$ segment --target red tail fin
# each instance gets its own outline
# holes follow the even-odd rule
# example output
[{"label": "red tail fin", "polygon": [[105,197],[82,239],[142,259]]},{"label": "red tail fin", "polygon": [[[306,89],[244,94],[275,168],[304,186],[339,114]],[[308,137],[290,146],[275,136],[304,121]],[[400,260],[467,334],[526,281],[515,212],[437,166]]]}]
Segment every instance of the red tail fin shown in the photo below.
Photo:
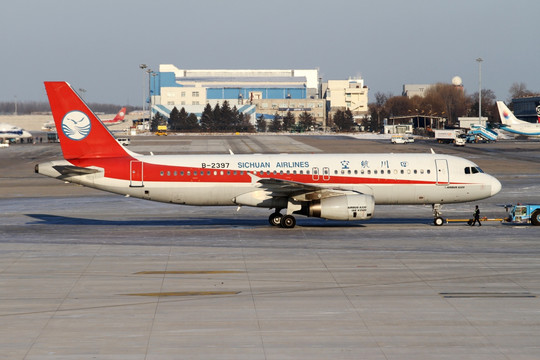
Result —
[{"label": "red tail fin", "polygon": [[62,150],[65,159],[118,157],[127,156],[126,152],[104,125],[75,92],[67,82],[45,82],[45,86],[56,127]]},{"label": "red tail fin", "polygon": [[126,109],[124,106],[118,113],[113,120],[115,122],[123,121],[125,115]]}]

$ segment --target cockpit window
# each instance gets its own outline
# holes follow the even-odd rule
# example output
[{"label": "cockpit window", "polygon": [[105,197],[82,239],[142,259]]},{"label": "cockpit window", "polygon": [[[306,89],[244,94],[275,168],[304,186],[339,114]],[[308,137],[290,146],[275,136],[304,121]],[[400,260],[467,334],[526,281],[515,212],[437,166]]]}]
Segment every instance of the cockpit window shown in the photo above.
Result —
[{"label": "cockpit window", "polygon": [[478,167],[466,167],[464,170],[466,175],[467,174],[474,174],[481,173],[485,172],[480,168]]}]

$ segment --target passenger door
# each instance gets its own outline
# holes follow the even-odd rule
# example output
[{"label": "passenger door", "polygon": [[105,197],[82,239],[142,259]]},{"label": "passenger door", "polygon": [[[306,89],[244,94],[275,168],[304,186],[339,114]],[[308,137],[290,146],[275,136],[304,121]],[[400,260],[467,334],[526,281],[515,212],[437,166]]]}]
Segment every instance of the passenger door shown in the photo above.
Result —
[{"label": "passenger door", "polygon": [[449,183],[449,179],[448,164],[446,159],[437,159],[435,160],[436,166],[436,184],[439,185],[448,185]]}]

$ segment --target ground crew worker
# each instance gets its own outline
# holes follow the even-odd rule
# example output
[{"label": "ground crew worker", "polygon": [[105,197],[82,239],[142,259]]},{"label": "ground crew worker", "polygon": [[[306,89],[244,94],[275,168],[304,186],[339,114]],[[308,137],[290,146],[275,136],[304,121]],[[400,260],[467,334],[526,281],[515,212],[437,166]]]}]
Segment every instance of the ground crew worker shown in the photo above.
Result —
[{"label": "ground crew worker", "polygon": [[473,215],[473,220],[471,224],[471,226],[474,226],[478,221],[479,226],[481,226],[480,217],[480,211],[478,205],[476,205],[474,214]]}]

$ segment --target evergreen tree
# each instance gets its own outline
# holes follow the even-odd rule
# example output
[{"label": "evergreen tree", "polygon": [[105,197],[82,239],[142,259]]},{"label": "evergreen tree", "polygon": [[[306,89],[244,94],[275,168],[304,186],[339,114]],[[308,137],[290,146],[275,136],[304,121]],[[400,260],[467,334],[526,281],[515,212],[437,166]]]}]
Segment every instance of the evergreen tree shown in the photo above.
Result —
[{"label": "evergreen tree", "polygon": [[179,131],[180,129],[180,119],[179,114],[180,114],[177,108],[175,106],[170,113],[169,115],[168,126],[171,131]]},{"label": "evergreen tree", "polygon": [[354,125],[354,118],[351,111],[348,108],[345,112],[338,110],[334,116],[333,120],[334,124],[338,131],[342,131],[346,132],[351,131]]},{"label": "evergreen tree", "polygon": [[286,115],[283,119],[283,124],[282,129],[285,131],[289,131],[294,127],[296,119],[295,118],[294,114],[292,114],[289,110]]},{"label": "evergreen tree", "polygon": [[260,114],[257,120],[256,126],[257,132],[266,132],[267,126],[267,124],[265,118],[263,114]]},{"label": "evergreen tree", "polygon": [[213,120],[212,124],[213,124],[211,132],[212,131],[219,131],[223,128],[222,127],[221,108],[218,102],[216,104],[212,112],[212,116]]},{"label": "evergreen tree", "polygon": [[207,104],[204,109],[202,114],[200,123],[201,131],[205,132],[209,132],[214,131],[214,114],[212,108],[209,103]]},{"label": "evergreen tree", "polygon": [[311,131],[315,124],[315,120],[311,114],[306,111],[304,111],[299,117],[299,122],[300,128],[304,131]]},{"label": "evergreen tree", "polygon": [[277,112],[274,114],[274,118],[271,123],[269,127],[269,131],[274,132],[278,132],[282,131],[281,117]]},{"label": "evergreen tree", "polygon": [[178,115],[178,126],[176,130],[177,131],[184,131],[188,130],[187,119],[188,115],[184,107],[182,107]]},{"label": "evergreen tree", "polygon": [[192,132],[200,131],[200,126],[196,115],[192,113],[191,113],[187,116],[186,121],[186,129],[189,131],[194,131]]},{"label": "evergreen tree", "polygon": [[235,123],[234,119],[234,115],[232,109],[231,109],[227,100],[225,100],[222,105],[220,109],[220,111],[219,130],[224,131],[233,131]]},{"label": "evergreen tree", "polygon": [[232,109],[232,130],[237,132],[240,130],[238,130],[241,125],[243,118],[243,114],[239,112],[236,106],[235,104]]},{"label": "evergreen tree", "polygon": [[166,123],[166,122],[163,116],[158,112],[157,112],[151,120],[150,129],[152,132],[156,132],[158,128],[159,125],[165,125]]}]

